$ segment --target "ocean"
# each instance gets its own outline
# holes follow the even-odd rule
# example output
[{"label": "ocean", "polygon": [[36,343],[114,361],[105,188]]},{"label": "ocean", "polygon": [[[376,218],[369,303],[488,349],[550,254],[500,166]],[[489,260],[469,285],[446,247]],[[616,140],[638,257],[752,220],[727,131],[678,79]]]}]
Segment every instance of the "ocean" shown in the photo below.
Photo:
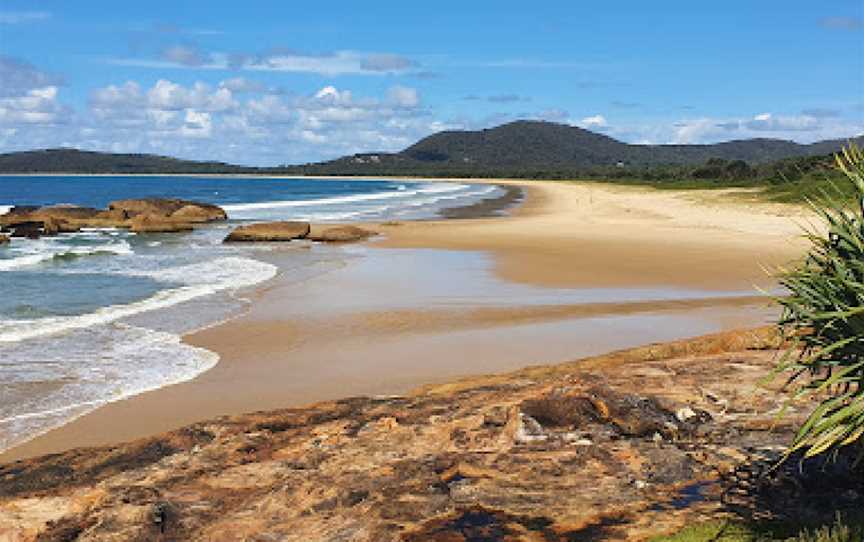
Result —
[{"label": "ocean", "polygon": [[216,353],[182,343],[183,334],[210,326],[239,314],[248,303],[247,292],[286,271],[301,279],[332,267],[340,249],[310,250],[309,243],[225,245],[221,242],[230,229],[241,223],[276,220],[304,220],[314,222],[409,220],[437,218],[442,210],[501,196],[504,190],[494,185],[376,180],[253,178],[158,176],[0,176],[0,215],[15,205],[72,204],[102,208],[112,200],[145,197],[173,197],[218,204],[228,212],[229,222],[206,225],[190,233],[136,235],[119,229],[87,229],[77,233],[31,240],[14,238],[10,245],[0,246],[0,451],[8,449],[112,401],[194,378],[219,363]]}]

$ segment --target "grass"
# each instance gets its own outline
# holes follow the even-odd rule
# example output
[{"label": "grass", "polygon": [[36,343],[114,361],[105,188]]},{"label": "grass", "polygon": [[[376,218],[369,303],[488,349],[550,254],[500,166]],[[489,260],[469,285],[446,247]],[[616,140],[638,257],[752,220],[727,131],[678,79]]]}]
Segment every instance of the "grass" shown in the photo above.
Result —
[{"label": "grass", "polygon": [[716,520],[697,524],[686,528],[674,534],[655,537],[649,542],[860,542],[864,541],[864,521],[847,522],[838,517],[833,524],[814,528],[797,529],[789,525],[771,524],[748,524],[740,521],[726,520]]},{"label": "grass", "polygon": [[[817,199],[826,189],[833,193],[839,177],[826,175],[801,178],[803,179],[777,184],[772,184],[755,180],[719,183],[715,181],[691,179],[667,180],[615,179],[598,180],[595,182],[633,186],[649,187],[661,190],[717,190],[742,189],[742,194],[760,201],[775,203],[798,204],[804,204],[809,200]],[[847,184],[839,184],[842,194],[851,201],[854,197],[853,191],[847,189]]]}]

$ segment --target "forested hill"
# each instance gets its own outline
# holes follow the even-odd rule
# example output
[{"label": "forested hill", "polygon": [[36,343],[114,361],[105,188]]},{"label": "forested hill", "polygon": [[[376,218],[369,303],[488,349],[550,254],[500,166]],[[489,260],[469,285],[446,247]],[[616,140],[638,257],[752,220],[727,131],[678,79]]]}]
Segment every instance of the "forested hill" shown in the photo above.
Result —
[{"label": "forested hill", "polygon": [[792,157],[826,155],[839,150],[847,140],[830,140],[804,145],[790,141],[765,138],[733,141],[704,145],[640,145],[624,143],[608,136],[573,126],[539,121],[518,121],[490,129],[475,131],[446,131],[431,135],[398,153],[366,153],[349,156],[331,161],[296,167],[295,171],[313,174],[452,174],[470,176],[501,176],[532,177],[574,175],[612,168],[642,169],[661,166],[684,166],[702,164],[711,159],[738,160],[752,164],[762,164]]},{"label": "forested hill", "polygon": [[85,151],[74,149],[62,148],[17,152],[0,154],[0,173],[81,173],[104,174],[148,174],[171,173],[197,174],[216,173],[256,173],[258,169],[217,162],[204,162],[183,160],[170,157],[146,154],[120,154]]}]

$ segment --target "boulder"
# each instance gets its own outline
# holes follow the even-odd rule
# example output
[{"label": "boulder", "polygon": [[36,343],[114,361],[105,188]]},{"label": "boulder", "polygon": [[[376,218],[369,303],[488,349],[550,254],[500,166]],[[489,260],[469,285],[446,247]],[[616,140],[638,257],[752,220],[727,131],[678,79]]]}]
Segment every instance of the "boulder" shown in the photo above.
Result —
[{"label": "boulder", "polygon": [[308,239],[321,242],[353,242],[362,241],[377,234],[375,232],[355,226],[347,225],[345,226],[336,226],[317,231],[309,235]]},{"label": "boulder", "polygon": [[184,222],[207,222],[227,219],[227,215],[223,209],[215,205],[174,198],[145,198],[141,199],[133,199],[119,200],[109,203],[108,210],[113,211],[122,211],[132,218],[138,215],[143,214],[158,216],[170,216],[179,211],[184,211],[176,217]]},{"label": "boulder", "polygon": [[[0,216],[0,226],[10,226],[31,222],[38,222],[49,223],[47,229],[52,230],[61,223],[67,223],[69,231],[79,231],[72,223],[85,222],[100,213],[97,209],[68,205],[59,205],[55,206],[39,207],[22,206],[13,208],[9,213]],[[58,232],[63,232],[61,227]]]},{"label": "boulder", "polygon": [[224,242],[279,242],[305,238],[310,233],[310,227],[309,223],[301,222],[272,222],[268,223],[262,223],[239,226],[230,233],[224,240]]},{"label": "boulder", "polygon": [[40,238],[42,235],[43,222],[29,221],[31,222],[20,222],[13,225],[12,230],[11,237],[21,238],[36,239]]},{"label": "boulder", "polygon": [[162,215],[140,214],[131,219],[130,224],[131,231],[135,233],[174,233],[194,230],[192,224],[174,220],[169,217]]},{"label": "boulder", "polygon": [[227,215],[224,210],[217,206],[197,204],[188,204],[173,212],[170,216],[176,219],[191,223],[202,223],[225,220],[227,219]]},{"label": "boulder", "polygon": [[8,235],[0,234],[0,246],[7,245],[10,243],[10,238]]}]

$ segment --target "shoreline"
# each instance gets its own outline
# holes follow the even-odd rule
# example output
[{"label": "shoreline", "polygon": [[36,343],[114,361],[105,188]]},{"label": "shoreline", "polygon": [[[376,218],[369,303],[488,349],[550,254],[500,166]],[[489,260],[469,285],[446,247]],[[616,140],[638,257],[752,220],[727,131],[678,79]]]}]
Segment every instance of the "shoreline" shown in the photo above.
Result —
[{"label": "shoreline", "polygon": [[[468,297],[453,312],[429,310],[427,299],[412,299],[406,311],[372,306],[368,311],[342,307],[334,314],[318,300],[321,314],[285,314],[285,302],[303,301],[304,292],[276,280],[256,290],[250,311],[238,318],[185,337],[184,342],[219,353],[221,359],[216,367],[196,379],[112,403],[1,455],[0,463],[82,445],[106,444],[157,433],[216,416],[313,402],[358,394],[401,393],[421,386],[465,376],[563,360],[658,339],[670,340],[687,334],[688,316],[702,310],[701,327],[692,328],[691,334],[758,324],[755,298],[711,300],[708,292],[693,306],[645,302],[640,306],[593,306],[585,302],[543,307],[522,302],[488,311]],[[525,202],[506,217],[482,218],[378,224],[385,238],[360,247],[369,259],[385,266],[400,254],[418,258],[432,251],[431,261],[453,253],[460,265],[479,254],[492,261],[474,279],[500,295],[504,303],[511,294],[505,284],[530,286],[542,293],[555,288],[590,288],[655,287],[659,284],[644,275],[635,281],[633,275],[590,280],[578,272],[563,282],[550,279],[545,273],[515,273],[507,267],[515,249],[524,264],[544,270],[545,264],[536,265],[544,252],[571,263],[583,260],[563,243],[558,227],[598,216],[581,216],[561,194],[572,190],[581,195],[585,185],[494,180],[494,184],[524,186]],[[581,339],[590,341],[593,350],[571,350],[578,347],[564,341],[576,321],[600,323],[609,318],[633,329],[630,341],[582,333]],[[322,278],[313,293],[323,295],[339,288],[397,296],[390,283],[369,285],[348,271],[337,277]],[[460,352],[470,353],[480,364],[435,365],[432,370],[417,370],[398,364],[394,358],[415,352],[426,347],[428,364]],[[363,361],[343,383],[326,383],[340,372],[339,363],[348,363],[345,352],[325,346],[334,340]],[[662,336],[641,331],[639,322],[678,322],[682,331]],[[548,337],[548,342],[528,349],[516,332],[530,328],[535,337]],[[722,277],[713,290],[740,290],[741,283],[734,277]],[[673,279],[666,285],[672,288],[705,288],[705,281],[684,281]],[[721,274],[741,261],[732,257],[725,269],[700,268],[701,275]],[[284,379],[302,373],[308,387],[300,390]],[[782,228],[769,239],[754,243],[759,251],[789,231]],[[610,260],[592,257],[593,274]],[[547,230],[545,239],[535,230],[538,220]],[[333,364],[306,363],[330,356]],[[514,229],[529,227],[529,235],[514,235]],[[639,212],[641,230],[651,217]],[[596,225],[582,232],[583,236],[596,234]],[[724,240],[724,255],[736,245]],[[618,230],[599,237],[602,243],[609,239]],[[489,274],[501,282],[487,285]],[[748,318],[737,313],[750,306]],[[678,247],[666,247],[664,254],[674,253]],[[617,198],[622,191],[611,189],[611,196]],[[429,344],[447,343],[437,350]],[[752,268],[743,273],[753,279]]]}]

